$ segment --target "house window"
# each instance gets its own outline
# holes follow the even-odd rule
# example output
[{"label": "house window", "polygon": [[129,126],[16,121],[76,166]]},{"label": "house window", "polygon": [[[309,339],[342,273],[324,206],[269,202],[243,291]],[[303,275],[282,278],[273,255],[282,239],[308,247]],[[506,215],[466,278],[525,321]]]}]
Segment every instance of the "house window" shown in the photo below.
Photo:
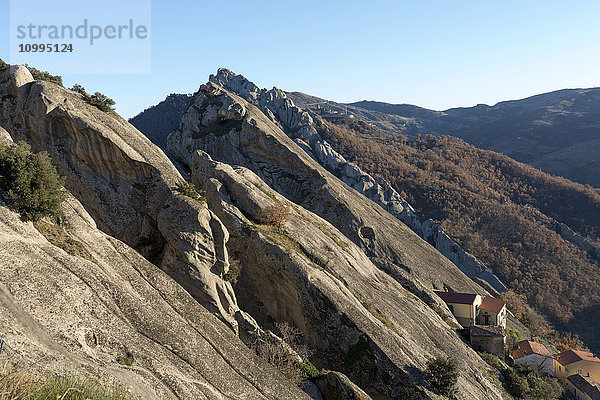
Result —
[{"label": "house window", "polygon": [[582,374],[582,370],[580,369],[578,370],[577,371],[578,374]]}]

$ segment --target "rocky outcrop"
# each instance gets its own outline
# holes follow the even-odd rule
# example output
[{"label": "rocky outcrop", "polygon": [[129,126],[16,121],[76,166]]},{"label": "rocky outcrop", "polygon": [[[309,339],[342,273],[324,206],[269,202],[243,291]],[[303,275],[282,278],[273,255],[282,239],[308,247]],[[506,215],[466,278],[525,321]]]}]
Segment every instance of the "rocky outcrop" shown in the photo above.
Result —
[{"label": "rocky outcrop", "polygon": [[[15,141],[22,140],[30,143],[34,151],[47,151],[60,172],[66,179],[65,187],[79,200],[94,219],[101,230],[135,248],[149,260],[167,271],[199,301],[224,320],[235,330],[237,325],[235,314],[239,311],[230,284],[221,278],[228,268],[225,245],[227,236],[217,218],[205,205],[196,203],[178,192],[178,187],[184,180],[165,154],[132,126],[115,113],[106,113],[86,103],[80,95],[48,82],[34,81],[25,67],[12,67],[0,77],[4,83],[0,88],[0,124],[10,131]],[[5,98],[5,93],[15,93],[13,97]]]},{"label": "rocky outcrop", "polygon": [[[63,214],[59,221],[48,220],[41,223],[40,230],[53,240],[53,245],[30,223],[22,222],[18,214],[11,211],[0,200],[0,333],[9,345],[31,360],[36,360],[46,368],[56,372],[68,370],[109,380],[130,389],[134,399],[309,399],[278,372],[247,349],[229,328],[198,303],[179,284],[124,243],[98,230],[93,219],[76,199],[70,196],[63,204]],[[130,357],[131,366],[118,363],[121,357]],[[80,250],[73,252],[73,246]]]},{"label": "rocky outcrop", "polygon": [[[213,161],[204,151],[193,154],[192,175],[195,184],[204,189],[210,207],[226,225],[231,236],[228,246],[232,256],[243,267],[236,288],[241,308],[257,317],[259,324],[268,327],[273,321],[286,322],[300,330],[308,345],[316,351],[311,360],[318,368],[342,370],[359,386],[397,398],[429,398],[431,394],[414,375],[413,368],[422,369],[429,358],[441,350],[462,360],[472,359],[474,355],[435,311],[377,268],[359,248],[327,221],[282,197],[251,170]],[[288,204],[291,215],[283,230],[261,223],[261,215],[279,199]],[[473,384],[471,373],[480,375],[474,370],[466,375],[463,390],[476,398],[495,398],[500,392],[488,383]],[[344,391],[328,382],[329,394],[335,388]],[[491,389],[491,394],[481,393]]]},{"label": "rocky outcrop", "polygon": [[9,143],[13,142],[12,139],[11,135],[2,127],[0,125],[0,142],[3,143]]},{"label": "rocky outcrop", "polygon": [[368,395],[361,389],[355,385],[344,375],[336,372],[328,372],[328,373],[317,378],[315,382],[323,395],[324,400],[371,400],[371,397]]},{"label": "rocky outcrop", "polygon": [[460,268],[467,276],[481,280],[491,287],[491,291],[501,293],[508,290],[502,281],[486,266],[474,256],[466,251],[445,233],[443,227],[431,219],[427,219],[422,225],[422,236],[438,250],[442,254]]},{"label": "rocky outcrop", "polygon": [[[253,104],[213,83],[202,86],[182,118],[181,124],[169,137],[167,146],[173,157],[190,168],[194,184],[204,189],[209,207],[226,226],[230,234],[228,248],[231,258],[239,260],[242,270],[235,288],[241,308],[255,316],[260,324],[267,326],[274,321],[286,321],[304,333],[305,340],[317,350],[313,362],[318,368],[339,369],[361,387],[385,391],[393,396],[420,398],[433,396],[424,386],[420,374],[429,358],[441,353],[471,361],[461,382],[462,398],[499,398],[501,392],[485,378],[485,365],[456,335],[437,313],[426,304],[438,301],[431,291],[433,287],[450,287],[458,290],[479,291],[483,290],[395,217],[339,180],[308,155],[274,123]],[[261,215],[276,199],[288,203],[291,218],[282,231],[261,223]],[[394,376],[393,382],[384,384],[384,376]]]},{"label": "rocky outcrop", "polygon": [[293,139],[314,159],[348,185],[376,203],[408,226],[420,236],[426,240],[470,277],[484,282],[485,287],[495,292],[503,292],[507,290],[501,281],[490,269],[474,256],[466,251],[445,233],[441,225],[429,220],[426,226],[422,226],[422,222],[412,206],[384,179],[371,176],[352,163],[348,162],[338,153],[319,135],[314,127],[315,123],[326,129],[317,115],[314,121],[309,113],[294,105],[293,101],[287,97],[286,93],[276,88],[270,90],[260,89],[241,75],[236,74],[226,69],[219,69],[216,75],[211,75],[209,81],[235,93],[247,101],[255,105]]},{"label": "rocky outcrop", "polygon": [[573,230],[567,225],[558,221],[554,220],[545,224],[550,229],[558,233],[561,237],[570,242],[574,244],[582,250],[588,253],[594,257],[600,256],[600,248],[596,247],[584,237]]}]

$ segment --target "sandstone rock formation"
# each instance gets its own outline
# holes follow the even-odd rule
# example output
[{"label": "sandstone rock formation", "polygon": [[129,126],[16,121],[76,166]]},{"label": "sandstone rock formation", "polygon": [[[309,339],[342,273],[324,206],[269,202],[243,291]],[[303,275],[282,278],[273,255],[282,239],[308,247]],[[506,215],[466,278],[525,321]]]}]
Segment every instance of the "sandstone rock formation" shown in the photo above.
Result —
[{"label": "sandstone rock formation", "polygon": [[315,123],[326,129],[317,115],[314,121],[309,113],[294,105],[293,101],[287,97],[286,93],[276,88],[269,90],[262,90],[242,76],[221,67],[215,75],[211,75],[209,81],[233,92],[255,105],[299,145],[314,159],[348,185],[375,202],[391,214],[401,220],[420,236],[426,240],[470,277],[482,282],[486,288],[495,292],[503,292],[508,289],[492,271],[474,256],[463,249],[445,233],[442,227],[433,221],[428,221],[424,227],[414,208],[386,181],[379,177],[373,177],[345,159],[338,153],[319,135],[314,127]]},{"label": "sandstone rock formation", "polygon": [[[73,370],[91,374],[129,388],[135,399],[308,399],[303,393],[293,386],[273,368],[252,354],[228,328],[197,302],[175,281],[120,240],[111,237],[97,229],[92,218],[75,198],[70,195],[63,205],[63,215],[59,221],[42,221],[43,232],[65,235],[63,242],[52,244],[30,223],[25,223],[0,200],[0,319],[2,335],[10,345],[27,357],[54,371]],[[67,240],[69,245],[78,244],[81,255],[72,255],[65,251]],[[132,366],[120,365],[118,359],[130,355],[133,361]]]},{"label": "sandstone rock formation", "polygon": [[[235,331],[237,324],[234,316],[239,310],[230,284],[221,278],[228,268],[226,245],[227,235],[217,218],[207,208],[178,193],[177,188],[184,180],[164,153],[133,127],[115,113],[106,113],[86,103],[80,95],[48,82],[34,81],[25,67],[10,67],[1,78],[0,97],[4,98],[0,105],[0,124],[10,131],[15,141],[23,140],[31,144],[34,151],[47,151],[60,172],[66,179],[66,186],[84,206],[104,232],[127,243],[170,274],[200,302],[229,324]],[[14,92],[12,97],[1,97]]]},{"label": "sandstone rock formation", "polygon": [[[236,289],[241,308],[250,312],[263,326],[272,321],[287,321],[302,331],[308,343],[318,349],[313,361],[317,366],[332,369],[339,368],[361,387],[384,391],[393,396],[432,397],[420,374],[429,358],[441,352],[469,362],[461,379],[461,398],[499,398],[503,394],[485,376],[487,367],[456,335],[428,303],[439,301],[430,289],[447,287],[457,290],[483,291],[456,267],[395,217],[339,180],[308,155],[265,114],[242,98],[211,82],[201,87],[183,116],[180,126],[169,136],[167,146],[172,156],[190,169],[194,183],[205,190],[209,207],[226,226],[230,234],[228,249],[233,257],[239,259],[242,270]],[[281,232],[261,222],[261,215],[277,199],[287,202],[292,217]],[[395,377],[391,383],[382,384],[387,370]]]}]

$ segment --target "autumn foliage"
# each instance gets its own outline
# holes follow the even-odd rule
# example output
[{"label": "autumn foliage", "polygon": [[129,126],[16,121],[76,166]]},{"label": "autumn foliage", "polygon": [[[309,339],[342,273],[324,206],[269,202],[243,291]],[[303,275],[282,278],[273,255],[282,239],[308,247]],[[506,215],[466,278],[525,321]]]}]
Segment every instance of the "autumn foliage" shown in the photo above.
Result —
[{"label": "autumn foliage", "polygon": [[261,212],[259,216],[260,222],[265,224],[274,226],[278,231],[283,231],[283,230],[291,215],[291,211],[289,206],[282,200],[277,200],[274,204],[264,208]]},{"label": "autumn foliage", "polygon": [[[497,153],[476,148],[457,138],[447,136],[435,137],[430,135],[411,140],[401,135],[390,136],[363,122],[348,119],[330,123],[320,133],[348,160],[356,163],[365,171],[383,177],[416,208],[423,219],[430,218],[439,221],[446,231],[464,247],[490,266],[512,290],[507,299],[516,313],[521,314],[524,300],[560,327],[570,330],[571,324],[593,326],[595,315],[600,314],[600,267],[597,255],[583,251],[549,227],[555,219],[564,223],[596,245],[600,247],[600,196],[598,190],[557,177],[549,175]],[[596,341],[600,345],[600,335],[591,331]]]}]

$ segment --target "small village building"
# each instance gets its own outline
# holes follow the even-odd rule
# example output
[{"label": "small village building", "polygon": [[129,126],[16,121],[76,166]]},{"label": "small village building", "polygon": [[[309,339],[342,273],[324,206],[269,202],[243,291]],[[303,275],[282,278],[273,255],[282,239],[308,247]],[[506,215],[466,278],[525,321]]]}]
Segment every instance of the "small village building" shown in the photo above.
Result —
[{"label": "small village building", "polygon": [[573,350],[569,350],[559,354],[554,357],[557,362],[555,365],[555,375],[564,382],[566,382],[568,377],[574,375],[579,374],[585,377],[590,377],[596,381],[600,381],[600,359],[592,353],[583,351]]},{"label": "small village building", "polygon": [[554,377],[557,362],[553,357],[549,350],[542,344],[527,340],[523,340],[517,344],[517,348],[511,352],[511,356],[513,359],[515,365],[529,365],[533,371],[546,374]]},{"label": "small village building", "polygon": [[494,354],[504,360],[505,354],[505,334],[504,327],[491,325],[478,325],[469,327],[469,336],[472,347],[479,350]]},{"label": "small village building", "polygon": [[584,376],[580,374],[576,374],[568,377],[567,382],[567,390],[575,400],[600,400],[600,383],[594,379],[590,377]]},{"label": "small village building", "polygon": [[477,318],[477,324],[482,325],[498,325],[506,328],[507,311],[506,304],[503,300],[489,296],[485,296],[479,306],[479,312]]},{"label": "small village building", "polygon": [[434,291],[446,304],[459,323],[465,328],[475,325],[477,316],[478,308],[482,301],[481,295],[475,294],[463,293],[440,291]]}]

